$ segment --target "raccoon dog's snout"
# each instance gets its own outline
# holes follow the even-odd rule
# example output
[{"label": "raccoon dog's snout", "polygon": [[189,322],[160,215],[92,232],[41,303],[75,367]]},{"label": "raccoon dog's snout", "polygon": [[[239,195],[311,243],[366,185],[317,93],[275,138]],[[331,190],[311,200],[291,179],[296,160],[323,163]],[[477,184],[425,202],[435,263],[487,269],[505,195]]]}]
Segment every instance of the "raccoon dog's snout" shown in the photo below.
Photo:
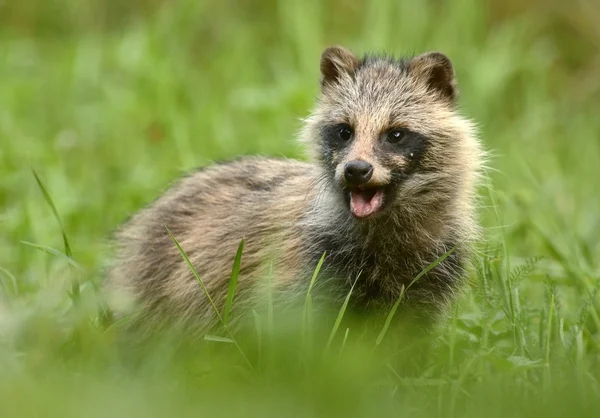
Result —
[{"label": "raccoon dog's snout", "polygon": [[371,178],[373,174],[373,166],[369,163],[365,161],[359,160],[354,160],[345,164],[344,169],[344,175],[345,179],[348,183],[352,185],[357,186],[367,183]]}]

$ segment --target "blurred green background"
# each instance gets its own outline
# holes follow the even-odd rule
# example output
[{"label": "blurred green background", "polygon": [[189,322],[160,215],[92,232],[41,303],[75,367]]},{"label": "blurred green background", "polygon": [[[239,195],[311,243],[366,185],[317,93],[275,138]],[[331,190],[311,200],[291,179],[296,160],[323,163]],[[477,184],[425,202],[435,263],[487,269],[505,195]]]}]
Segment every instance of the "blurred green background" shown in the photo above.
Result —
[{"label": "blurred green background", "polygon": [[[600,195],[597,191],[600,167],[600,3],[595,0],[556,1],[480,0],[427,1],[203,0],[0,0],[0,355],[0,410],[3,416],[189,415],[212,408],[225,415],[290,416],[399,414],[409,416],[539,414],[560,416],[564,410],[597,417],[600,341],[597,291],[600,279]],[[363,359],[349,356],[328,371],[316,367],[288,381],[269,374],[268,391],[257,391],[255,378],[224,377],[217,383],[173,371],[178,367],[167,361],[142,375],[107,360],[119,350],[112,337],[97,329],[96,303],[75,303],[68,290],[74,276],[81,284],[82,299],[93,301],[111,231],[131,213],[148,203],[183,172],[215,160],[252,153],[303,158],[294,136],[318,94],[318,62],[322,49],[339,43],[359,53],[386,52],[401,55],[440,49],[452,58],[457,71],[463,113],[477,121],[484,145],[491,153],[489,187],[482,187],[481,213],[486,232],[469,289],[447,328],[440,331],[433,356],[418,366],[421,380],[407,381],[362,365]],[[63,251],[60,229],[36,182],[31,169],[36,171],[55,203],[79,267],[73,271],[63,257],[42,252],[23,241]],[[288,366],[299,359],[281,346],[274,368],[285,375]],[[385,377],[387,383],[375,394],[352,385]],[[204,359],[217,376],[222,372],[209,357]],[[223,399],[210,396],[217,386]],[[222,363],[235,363],[235,352]]]}]

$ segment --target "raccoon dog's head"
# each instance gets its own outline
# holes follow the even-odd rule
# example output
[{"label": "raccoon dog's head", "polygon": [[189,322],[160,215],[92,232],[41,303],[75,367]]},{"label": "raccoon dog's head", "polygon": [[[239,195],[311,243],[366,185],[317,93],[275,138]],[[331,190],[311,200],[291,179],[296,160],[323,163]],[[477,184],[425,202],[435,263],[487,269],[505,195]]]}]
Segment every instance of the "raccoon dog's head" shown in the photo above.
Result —
[{"label": "raccoon dog's head", "polygon": [[321,58],[321,94],[319,102],[305,126],[303,137],[315,152],[315,156],[324,168],[324,176],[344,198],[350,212],[358,219],[370,219],[386,213],[399,204],[419,210],[419,205],[434,205],[460,196],[460,191],[470,189],[476,167],[478,147],[471,124],[456,112],[457,91],[452,62],[443,53],[431,52],[408,59],[397,60],[381,57],[357,58],[353,53],[342,47],[331,47],[324,51]]}]

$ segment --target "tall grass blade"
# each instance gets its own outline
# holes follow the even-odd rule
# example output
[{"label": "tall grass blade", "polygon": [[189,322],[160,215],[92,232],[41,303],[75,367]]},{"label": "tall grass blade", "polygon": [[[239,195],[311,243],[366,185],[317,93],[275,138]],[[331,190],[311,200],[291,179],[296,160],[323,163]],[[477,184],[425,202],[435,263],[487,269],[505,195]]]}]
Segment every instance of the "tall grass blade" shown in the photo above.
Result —
[{"label": "tall grass blade", "polygon": [[342,343],[340,350],[340,353],[342,353],[346,345],[347,340],[349,333],[350,328],[346,328],[346,329]]},{"label": "tall grass blade", "polygon": [[262,334],[263,336],[262,327],[262,322],[260,316],[256,310],[252,308],[252,313],[253,315],[256,332],[257,349],[258,353],[257,367],[260,368],[262,359]]},{"label": "tall grass blade", "polygon": [[209,341],[225,343],[234,343],[234,341],[232,339],[224,337],[216,336],[207,334],[205,335],[204,336],[204,340]]},{"label": "tall grass blade", "polygon": [[[58,224],[61,231],[63,242],[64,252],[68,258],[72,259],[72,253],[70,245],[61,219],[50,195],[40,179],[36,172],[32,168],[32,172],[46,202],[51,209],[54,216]],[[72,280],[70,296],[75,302],[79,299],[80,289],[80,285],[78,280],[75,278]]]},{"label": "tall grass blade", "polygon": [[456,247],[452,247],[452,248],[443,254],[430,264],[417,275],[409,284],[406,288],[406,291],[419,280],[430,271],[437,266],[451,255],[456,249]]},{"label": "tall grass blade", "polygon": [[302,318],[303,318],[303,331],[305,339],[309,339],[312,332],[313,316],[312,297],[311,292],[317,277],[320,271],[326,255],[326,252],[324,252],[317,265],[313,273],[306,296]]},{"label": "tall grass blade", "polygon": [[[19,293],[19,289],[17,281],[15,276],[6,269],[2,267],[0,267],[0,272],[8,278],[11,284],[11,292],[13,295],[17,295]],[[4,292],[8,294],[8,292],[3,280],[0,280],[0,285],[2,285]]]},{"label": "tall grass blade", "polygon": [[224,322],[227,323],[231,312],[232,307],[235,294],[237,288],[239,272],[240,272],[241,259],[245,241],[242,239],[239,245],[234,262],[231,275],[229,282],[228,291],[225,304],[223,318]]},{"label": "tall grass blade", "polygon": [[317,265],[313,273],[309,286],[306,297],[305,304],[305,311],[311,303],[312,302],[311,293],[313,287],[317,277],[320,271],[326,255],[326,252],[324,252]]},{"label": "tall grass blade", "polygon": [[50,195],[40,179],[36,172],[32,168],[32,172],[39,187],[43,195],[46,202],[51,209],[56,220],[61,230],[63,241],[65,254],[69,257],[72,257],[71,247],[70,247],[67,236],[65,232],[63,224],[61,219]]},{"label": "tall grass blade", "polygon": [[386,334],[388,330],[392,320],[404,296],[405,292],[405,288],[403,285],[402,287],[400,295],[397,299],[392,308],[388,314],[384,323],[384,325],[377,338],[375,343],[375,347],[379,346]]},{"label": "tall grass blade", "polygon": [[235,345],[243,359],[249,368],[253,371],[255,370],[241,347],[233,335],[230,329],[224,321],[216,305],[210,295],[206,287],[189,258],[169,229],[165,227],[170,237],[174,243],[185,262],[199,284],[205,296],[209,302],[217,318]]},{"label": "tall grass blade", "polygon": [[376,340],[375,347],[379,346],[381,342],[385,336],[388,330],[394,316],[407,290],[422,277],[438,265],[454,252],[456,247],[453,247],[449,250],[443,254],[430,264],[424,269],[411,281],[407,287],[402,287],[400,294],[397,300],[390,311],[387,316],[383,327],[378,336]]},{"label": "tall grass blade", "polygon": [[360,272],[355,281],[347,295],[341,308],[337,316],[326,346],[326,350],[328,350],[335,336],[343,318],[349,302],[351,296],[356,283],[360,276]]},{"label": "tall grass blade", "polygon": [[555,306],[555,297],[554,293],[551,293],[550,297],[548,317],[547,320],[546,336],[545,341],[546,341],[545,350],[545,359],[546,365],[550,365],[550,358],[552,335],[552,321],[554,316]]},{"label": "tall grass blade", "polygon": [[274,306],[273,283],[273,263],[272,260],[269,266],[268,281],[268,288],[267,325],[269,337],[272,341],[274,334],[275,327],[274,320]]},{"label": "tall grass blade", "polygon": [[51,247],[26,241],[21,241],[21,244],[28,246],[47,253],[58,257],[66,261],[70,265],[79,269],[82,267],[79,264],[69,256],[58,250]]}]

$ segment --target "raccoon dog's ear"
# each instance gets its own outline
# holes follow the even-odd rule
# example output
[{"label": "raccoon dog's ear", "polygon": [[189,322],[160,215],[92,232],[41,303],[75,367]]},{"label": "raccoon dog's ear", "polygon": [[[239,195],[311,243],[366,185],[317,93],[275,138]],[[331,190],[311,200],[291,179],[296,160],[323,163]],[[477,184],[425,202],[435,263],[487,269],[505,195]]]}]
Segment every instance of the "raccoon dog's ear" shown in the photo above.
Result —
[{"label": "raccoon dog's ear", "polygon": [[431,90],[439,94],[441,98],[447,100],[453,104],[455,103],[458,95],[458,91],[454,75],[454,69],[451,61],[445,54],[438,52],[429,52],[417,56],[409,61],[410,72],[418,78],[424,81]]},{"label": "raccoon dog's ear", "polygon": [[340,46],[333,46],[324,50],[321,56],[320,68],[322,76],[321,81],[321,87],[331,84],[336,83],[343,74],[346,74],[352,76],[359,65],[359,59],[350,51]]}]

